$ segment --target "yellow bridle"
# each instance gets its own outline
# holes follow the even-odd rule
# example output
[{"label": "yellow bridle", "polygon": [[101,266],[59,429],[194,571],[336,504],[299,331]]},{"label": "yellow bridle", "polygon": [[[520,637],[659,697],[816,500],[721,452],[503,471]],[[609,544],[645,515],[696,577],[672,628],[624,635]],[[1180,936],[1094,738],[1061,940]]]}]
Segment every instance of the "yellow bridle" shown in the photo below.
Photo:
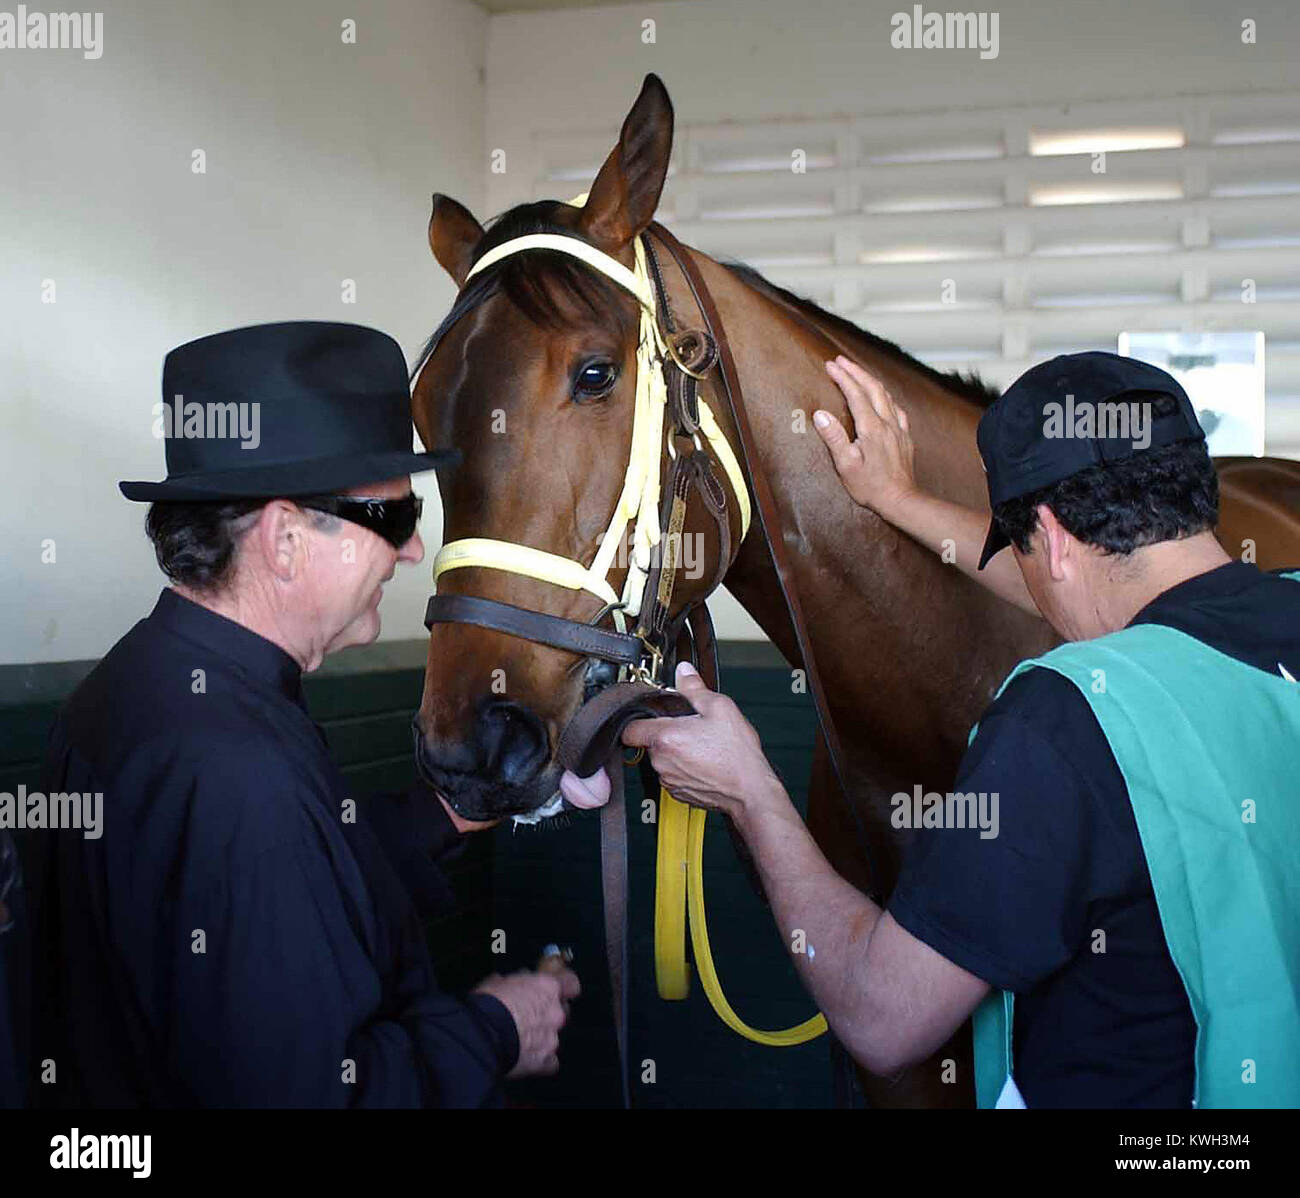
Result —
[{"label": "yellow bridle", "polygon": [[[465,281],[508,256],[541,248],[574,256],[614,281],[635,296],[641,312],[636,360],[636,387],[630,455],[620,496],[591,565],[515,542],[478,537],[462,539],[443,545],[433,563],[434,584],[446,571],[467,567],[486,567],[529,577],[573,590],[586,590],[614,608],[613,617],[620,632],[627,631],[625,618],[638,616],[654,550],[660,542],[661,453],[663,449],[667,389],[663,366],[669,350],[656,319],[656,301],[640,236],[635,241],[635,271],[575,236],[541,233],[515,238],[485,253],[467,274]],[[700,428],[729,481],[740,512],[742,542],[750,524],[750,501],[744,474],[733,451],[707,403],[701,398],[699,405]],[[607,578],[633,519],[632,549],[621,595],[616,594]],[[585,202],[585,195],[570,202],[576,207]]]},{"label": "yellow bridle", "polygon": [[[505,571],[592,594],[611,606],[618,631],[626,632],[626,618],[639,616],[653,551],[660,541],[660,472],[667,398],[664,359],[673,352],[660,331],[643,238],[636,238],[634,271],[577,237],[541,233],[515,238],[485,253],[467,274],[464,282],[508,256],[537,249],[555,250],[579,259],[619,284],[637,299],[640,310],[633,426],[629,461],[619,499],[591,565],[525,545],[488,538],[465,538],[443,545],[433,563],[434,584],[448,570],[478,566]],[[704,991],[719,1017],[737,1033],[757,1043],[777,1047],[801,1044],[823,1033],[828,1025],[820,1014],[792,1028],[775,1031],[753,1029],[736,1014],[725,997],[711,956],[704,899],[702,858],[706,811],[688,807],[660,788],[654,939],[657,987],[663,999],[684,1000],[690,985],[684,949],[688,905],[691,940]],[[700,429],[728,479],[740,513],[742,543],[752,520],[748,484],[734,452],[703,397],[698,402]],[[614,591],[607,577],[633,519],[632,552],[621,596]],[[579,207],[587,200],[584,194],[569,203]]]}]

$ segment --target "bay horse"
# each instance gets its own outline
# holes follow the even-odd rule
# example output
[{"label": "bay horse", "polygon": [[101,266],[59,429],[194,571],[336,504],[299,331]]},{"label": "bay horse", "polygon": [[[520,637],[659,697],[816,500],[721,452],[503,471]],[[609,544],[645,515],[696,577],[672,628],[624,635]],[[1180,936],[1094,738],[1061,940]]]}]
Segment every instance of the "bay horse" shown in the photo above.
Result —
[{"label": "bay horse", "polygon": [[[1047,623],[1004,602],[848,497],[810,420],[823,407],[851,428],[845,402],[822,365],[842,353],[876,373],[909,416],[919,485],[946,499],[977,508],[988,503],[974,428],[996,393],[976,380],[932,370],[885,341],[770,283],[753,270],[687,250],[714,300],[735,359],[762,469],[772,484],[812,646],[846,756],[845,779],[858,820],[844,810],[819,736],[809,802],[809,827],[834,868],[863,889],[892,890],[904,846],[889,820],[893,793],[950,789],[971,727],[1014,664],[1056,643]],[[428,233],[432,253],[462,291],[416,365],[412,418],[425,444],[453,444],[463,450],[463,465],[439,476],[447,541],[488,536],[590,564],[619,500],[631,448],[639,312],[632,295],[572,256],[543,250],[510,256],[465,283],[476,261],[511,239],[543,232],[581,239],[631,269],[636,240],[652,222],[669,166],[674,112],[662,81],[650,74],[581,207],[550,200],[515,206],[485,229],[460,203],[435,194]],[[417,719],[417,755],[423,776],[482,820],[550,808],[558,795],[557,738],[584,700],[583,658],[573,653],[469,623],[432,625],[424,691]],[[1225,483],[1225,524],[1235,539],[1257,531],[1261,565],[1300,562],[1300,463],[1241,461],[1239,496]],[[603,609],[593,594],[499,569],[473,565],[443,574],[438,593],[475,596],[570,620],[588,621]],[[931,1058],[892,1080],[860,1074],[867,1101],[880,1106],[969,1106],[974,1102],[967,1031]],[[763,539],[736,526],[724,583],[796,669],[801,664],[790,619]],[[672,311],[692,318],[699,309],[681,271],[666,271],[662,282]],[[687,509],[686,528],[716,565],[723,541],[704,515]],[[675,607],[702,599],[715,571],[679,581]],[[702,384],[724,436],[734,447],[738,432],[724,404]],[[865,824],[876,876],[869,879],[853,826]],[[957,1084],[944,1084],[941,1061],[957,1060]],[[626,563],[609,574],[618,591]]]}]

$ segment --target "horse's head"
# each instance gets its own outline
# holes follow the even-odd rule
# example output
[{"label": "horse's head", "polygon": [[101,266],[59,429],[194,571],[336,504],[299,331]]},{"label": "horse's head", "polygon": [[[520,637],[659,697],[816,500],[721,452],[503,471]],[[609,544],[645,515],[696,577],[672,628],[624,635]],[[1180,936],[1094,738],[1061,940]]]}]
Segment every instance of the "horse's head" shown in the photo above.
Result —
[{"label": "horse's head", "polygon": [[[652,221],[666,176],[672,140],[672,108],[662,82],[650,75],[581,208],[550,201],[522,205],[503,214],[486,232],[464,206],[436,195],[428,232],[432,252],[461,289],[451,312],[430,341],[413,393],[414,422],[426,444],[454,444],[464,452],[461,466],[438,476],[445,517],[444,546],[474,538],[526,547],[591,568],[623,495],[632,447],[641,305],[628,289],[572,255],[542,248],[512,254],[470,275],[474,265],[494,248],[528,234],[549,233],[578,238],[629,269],[635,267],[635,240]],[[433,623],[416,741],[421,772],[467,819],[559,810],[557,739],[584,698],[584,684],[612,681],[589,657],[470,622]],[[472,596],[563,619],[613,628],[604,608],[624,592],[634,520],[629,520],[607,576],[609,593],[530,576],[497,563],[446,569],[437,579],[438,594]],[[717,573],[722,538],[695,505],[679,543],[687,549],[670,611],[699,598]],[[662,476],[668,461],[664,435],[652,467]]]}]

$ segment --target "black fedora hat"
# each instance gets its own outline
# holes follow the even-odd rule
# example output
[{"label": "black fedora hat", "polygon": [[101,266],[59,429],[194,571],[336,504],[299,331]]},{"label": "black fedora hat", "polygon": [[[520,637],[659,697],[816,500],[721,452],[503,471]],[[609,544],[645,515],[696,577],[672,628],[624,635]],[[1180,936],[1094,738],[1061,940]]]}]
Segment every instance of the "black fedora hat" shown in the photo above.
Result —
[{"label": "black fedora hat", "polygon": [[173,349],[164,361],[162,424],[168,477],[163,482],[125,481],[118,483],[124,497],[138,501],[178,500],[193,501],[304,495],[331,492],[427,470],[460,459],[455,449],[414,452],[406,363],[398,342],[380,331],[349,323],[301,321],[256,325],[207,336]]}]

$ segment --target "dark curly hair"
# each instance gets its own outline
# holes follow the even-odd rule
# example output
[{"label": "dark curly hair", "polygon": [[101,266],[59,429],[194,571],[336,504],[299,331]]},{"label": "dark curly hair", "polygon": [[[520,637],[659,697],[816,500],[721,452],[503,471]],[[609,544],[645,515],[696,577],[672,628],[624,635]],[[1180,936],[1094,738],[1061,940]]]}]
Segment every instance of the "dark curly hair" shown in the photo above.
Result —
[{"label": "dark curly hair", "polygon": [[1038,523],[1037,506],[1046,505],[1072,536],[1109,554],[1126,555],[1146,545],[1187,537],[1214,528],[1218,520],[1219,492],[1218,477],[1203,439],[1176,442],[1117,462],[1095,465],[1056,483],[997,505],[992,516],[1012,544],[1023,553],[1030,553],[1030,538]]},{"label": "dark curly hair", "polygon": [[265,506],[267,499],[250,499],[226,502],[156,502],[151,505],[146,520],[146,531],[153,545],[159,566],[170,580],[198,591],[218,591],[229,579],[238,543],[248,523],[244,518]]}]

